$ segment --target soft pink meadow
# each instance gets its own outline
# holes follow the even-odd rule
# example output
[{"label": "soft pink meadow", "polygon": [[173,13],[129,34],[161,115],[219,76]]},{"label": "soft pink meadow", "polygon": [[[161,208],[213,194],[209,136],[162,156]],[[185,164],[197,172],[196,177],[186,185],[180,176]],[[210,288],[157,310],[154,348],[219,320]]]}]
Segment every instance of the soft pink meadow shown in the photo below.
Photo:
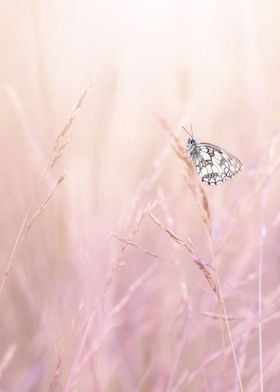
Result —
[{"label": "soft pink meadow", "polygon": [[[279,3],[255,1],[142,1],[24,1],[14,0],[1,6],[0,118],[1,124],[0,247],[0,391],[157,391],[280,391],[280,386],[280,263],[279,231],[280,225],[279,192],[280,50]],[[233,153],[244,163],[244,169],[234,179],[216,187],[201,185],[186,155],[187,136],[180,127],[191,123],[197,139],[219,145]]]}]

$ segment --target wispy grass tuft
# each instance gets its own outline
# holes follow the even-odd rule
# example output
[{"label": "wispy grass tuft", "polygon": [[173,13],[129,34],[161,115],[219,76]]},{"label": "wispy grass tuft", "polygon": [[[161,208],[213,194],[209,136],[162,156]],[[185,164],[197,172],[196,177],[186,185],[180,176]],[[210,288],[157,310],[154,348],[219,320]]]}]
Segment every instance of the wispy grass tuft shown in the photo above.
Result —
[{"label": "wispy grass tuft", "polygon": [[83,92],[80,98],[71,113],[63,129],[60,131],[54,144],[53,150],[48,161],[41,174],[37,183],[32,197],[27,208],[9,257],[2,277],[0,283],[0,298],[4,289],[8,276],[17,253],[19,251],[26,236],[36,220],[43,212],[47,207],[54,193],[57,188],[65,178],[65,174],[61,175],[57,181],[54,187],[47,196],[39,208],[32,214],[32,212],[35,203],[38,196],[38,192],[49,171],[61,157],[66,147],[70,140],[70,133],[71,127],[86,97],[93,87],[92,82]]}]

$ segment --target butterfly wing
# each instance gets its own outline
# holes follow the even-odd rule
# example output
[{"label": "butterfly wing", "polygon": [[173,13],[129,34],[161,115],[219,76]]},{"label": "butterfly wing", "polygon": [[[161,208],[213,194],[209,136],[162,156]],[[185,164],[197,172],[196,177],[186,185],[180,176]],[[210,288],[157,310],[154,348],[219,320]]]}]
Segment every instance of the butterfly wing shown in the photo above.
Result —
[{"label": "butterfly wing", "polygon": [[196,153],[192,156],[197,172],[200,177],[201,181],[206,183],[209,185],[216,185],[230,179],[239,172],[242,168],[242,164],[239,159],[227,151],[219,147],[209,143],[196,142]]}]

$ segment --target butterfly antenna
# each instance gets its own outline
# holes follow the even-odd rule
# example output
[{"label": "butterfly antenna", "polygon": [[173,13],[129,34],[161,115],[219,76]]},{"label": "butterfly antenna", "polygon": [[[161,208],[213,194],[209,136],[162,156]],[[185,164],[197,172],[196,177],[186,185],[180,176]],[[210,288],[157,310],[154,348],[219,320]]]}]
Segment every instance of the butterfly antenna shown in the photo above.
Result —
[{"label": "butterfly antenna", "polygon": [[190,121],[190,129],[192,137],[192,139],[194,135],[193,134],[192,124]]},{"label": "butterfly antenna", "polygon": [[192,125],[191,128],[191,134],[183,125],[182,128],[185,132],[187,132],[189,136],[193,139]]}]

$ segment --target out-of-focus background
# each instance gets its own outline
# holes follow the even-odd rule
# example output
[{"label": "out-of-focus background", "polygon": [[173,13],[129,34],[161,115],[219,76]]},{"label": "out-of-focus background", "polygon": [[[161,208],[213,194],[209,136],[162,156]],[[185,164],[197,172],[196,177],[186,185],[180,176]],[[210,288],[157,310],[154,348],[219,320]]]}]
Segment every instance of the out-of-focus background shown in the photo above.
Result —
[{"label": "out-of-focus background", "polygon": [[[279,272],[279,191],[280,51],[279,2],[275,1],[133,1],[11,1],[2,4],[0,16],[0,147],[0,223],[1,236],[0,343],[0,391],[258,391],[279,391],[280,380],[279,343]],[[225,148],[239,157],[245,168],[234,179],[217,187],[204,187],[212,222],[203,221],[196,194],[186,177],[185,166],[172,147],[173,133],[178,135],[181,145],[186,145],[187,135],[179,128],[191,122],[196,138]],[[220,282],[219,299],[206,278],[207,273]],[[199,269],[198,260],[203,260],[203,267]]]}]

